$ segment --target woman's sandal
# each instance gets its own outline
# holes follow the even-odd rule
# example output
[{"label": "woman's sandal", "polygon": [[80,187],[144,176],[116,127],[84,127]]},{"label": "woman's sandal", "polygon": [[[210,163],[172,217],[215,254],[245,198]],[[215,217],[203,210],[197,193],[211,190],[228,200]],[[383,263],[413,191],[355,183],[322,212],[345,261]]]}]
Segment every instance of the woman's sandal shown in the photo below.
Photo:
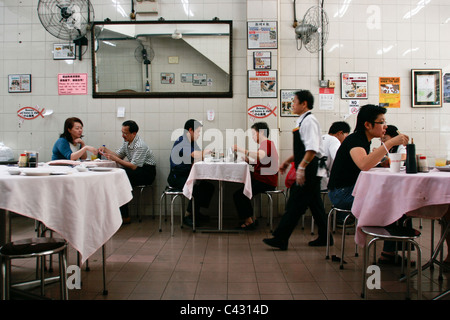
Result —
[{"label": "woman's sandal", "polygon": [[253,222],[249,224],[243,223],[240,227],[241,230],[254,230],[255,228],[255,222]]}]

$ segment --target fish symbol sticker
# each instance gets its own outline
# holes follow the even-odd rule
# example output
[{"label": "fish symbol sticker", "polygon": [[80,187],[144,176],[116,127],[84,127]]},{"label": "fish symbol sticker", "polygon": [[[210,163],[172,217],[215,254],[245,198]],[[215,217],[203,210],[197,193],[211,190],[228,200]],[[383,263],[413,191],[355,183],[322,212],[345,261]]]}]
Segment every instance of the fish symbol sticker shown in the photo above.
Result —
[{"label": "fish symbol sticker", "polygon": [[271,115],[272,113],[276,118],[276,114],[275,111],[277,107],[275,106],[272,110],[269,106],[261,105],[254,105],[248,109],[248,115],[253,118],[257,118],[260,119],[265,118]]},{"label": "fish symbol sticker", "polygon": [[44,118],[44,112],[45,108],[43,108],[40,112],[37,108],[33,107],[24,107],[20,109],[19,109],[17,113],[20,118],[27,120],[31,120],[36,118],[40,116],[43,118]]}]

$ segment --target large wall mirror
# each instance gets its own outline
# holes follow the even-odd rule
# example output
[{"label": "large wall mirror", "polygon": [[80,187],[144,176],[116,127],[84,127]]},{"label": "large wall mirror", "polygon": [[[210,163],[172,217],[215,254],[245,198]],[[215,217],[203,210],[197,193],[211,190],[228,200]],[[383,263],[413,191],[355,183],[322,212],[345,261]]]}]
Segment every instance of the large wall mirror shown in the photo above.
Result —
[{"label": "large wall mirror", "polygon": [[119,98],[148,97],[161,98],[194,97],[232,97],[232,21],[126,21],[122,22],[95,22],[92,29],[93,98]]}]

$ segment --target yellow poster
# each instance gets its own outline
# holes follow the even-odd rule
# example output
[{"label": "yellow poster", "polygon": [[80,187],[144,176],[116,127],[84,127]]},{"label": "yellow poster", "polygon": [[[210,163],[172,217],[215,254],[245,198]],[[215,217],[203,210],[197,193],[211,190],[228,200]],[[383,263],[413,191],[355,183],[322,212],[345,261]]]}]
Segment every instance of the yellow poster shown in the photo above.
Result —
[{"label": "yellow poster", "polygon": [[379,77],[379,105],[384,107],[395,108],[400,108],[400,77]]}]

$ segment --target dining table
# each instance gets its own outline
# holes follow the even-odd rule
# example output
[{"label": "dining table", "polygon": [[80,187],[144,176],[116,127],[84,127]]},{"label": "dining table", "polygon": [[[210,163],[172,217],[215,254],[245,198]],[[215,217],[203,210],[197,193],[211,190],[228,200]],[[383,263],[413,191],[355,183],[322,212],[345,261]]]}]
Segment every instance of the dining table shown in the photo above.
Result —
[{"label": "dining table", "polygon": [[240,161],[224,161],[219,158],[217,162],[213,159],[210,161],[199,161],[194,163],[187,180],[183,188],[183,193],[186,198],[191,199],[194,185],[197,180],[217,180],[219,184],[218,201],[218,226],[217,230],[208,230],[211,231],[223,231],[228,232],[232,230],[223,230],[223,205],[224,201],[223,190],[223,182],[243,183],[244,185],[243,193],[250,199],[252,198],[252,191],[250,170],[248,162]]},{"label": "dining table", "polygon": [[427,172],[407,173],[403,170],[397,173],[390,172],[388,168],[374,168],[368,171],[362,171],[359,175],[353,191],[354,200],[351,211],[357,220],[357,226],[355,234],[355,243],[363,248],[366,244],[366,235],[360,230],[366,226],[387,226],[395,222],[405,215],[408,217],[438,220],[442,221],[442,230],[440,240],[434,248],[429,262],[423,266],[423,270],[434,263],[441,265],[437,258],[439,251],[443,249],[443,245],[449,232],[450,224],[448,220],[450,216],[450,170],[449,166],[440,168],[432,168]]},{"label": "dining table", "polygon": [[132,200],[132,187],[124,170],[119,168],[107,167],[93,167],[81,172],[74,168],[66,166],[40,166],[36,168],[23,168],[4,166],[0,166],[0,246],[11,240],[10,215],[14,213],[42,222],[45,226],[58,234],[79,252],[82,263],[104,245],[118,230],[122,224],[120,207]]}]

